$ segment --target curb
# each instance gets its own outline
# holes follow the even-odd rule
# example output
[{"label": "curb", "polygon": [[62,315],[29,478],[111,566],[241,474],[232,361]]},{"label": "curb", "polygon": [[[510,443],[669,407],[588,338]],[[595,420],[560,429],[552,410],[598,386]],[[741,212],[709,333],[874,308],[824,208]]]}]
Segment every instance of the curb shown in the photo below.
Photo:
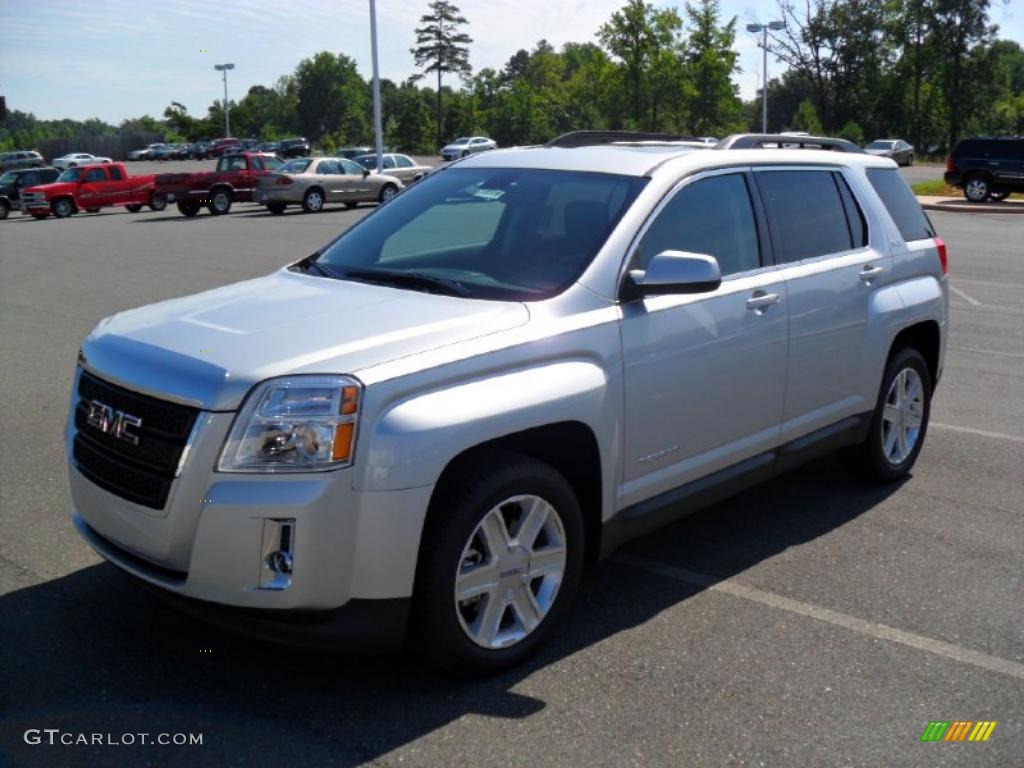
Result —
[{"label": "curb", "polygon": [[997,214],[1024,214],[1024,202],[1018,201],[1007,201],[995,203],[971,203],[961,198],[923,196],[919,196],[918,201],[925,210],[972,214],[990,213]]}]

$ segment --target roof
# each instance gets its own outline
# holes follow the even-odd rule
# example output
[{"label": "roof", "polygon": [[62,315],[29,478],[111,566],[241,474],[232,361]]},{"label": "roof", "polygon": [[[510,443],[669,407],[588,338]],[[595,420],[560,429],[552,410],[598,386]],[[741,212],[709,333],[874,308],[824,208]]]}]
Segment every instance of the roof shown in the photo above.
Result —
[{"label": "roof", "polygon": [[891,167],[891,160],[870,155],[820,150],[788,149],[759,149],[731,150],[701,149],[667,143],[661,144],[652,143],[641,145],[601,145],[576,148],[536,147],[501,149],[469,156],[457,162],[459,167],[541,169],[604,173],[635,176],[652,176],[659,167],[671,164],[673,174],[677,171],[690,172],[707,168],[772,164],[808,164],[842,166]]}]

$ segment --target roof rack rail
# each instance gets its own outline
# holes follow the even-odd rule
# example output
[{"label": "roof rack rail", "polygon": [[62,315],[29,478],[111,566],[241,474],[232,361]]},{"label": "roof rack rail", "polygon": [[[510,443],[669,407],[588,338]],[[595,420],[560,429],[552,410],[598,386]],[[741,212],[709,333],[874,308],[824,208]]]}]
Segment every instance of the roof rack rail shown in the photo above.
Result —
[{"label": "roof rack rail", "polygon": [[608,130],[579,130],[565,133],[547,142],[544,147],[550,147],[573,148],[618,143],[643,142],[675,142],[686,141],[695,142],[700,140],[693,136],[666,133]]},{"label": "roof rack rail", "polygon": [[863,149],[855,143],[839,138],[804,135],[782,134],[734,134],[723,139],[713,148],[722,150],[737,149],[764,148],[769,147],[780,148],[818,149],[854,153],[864,153]]}]

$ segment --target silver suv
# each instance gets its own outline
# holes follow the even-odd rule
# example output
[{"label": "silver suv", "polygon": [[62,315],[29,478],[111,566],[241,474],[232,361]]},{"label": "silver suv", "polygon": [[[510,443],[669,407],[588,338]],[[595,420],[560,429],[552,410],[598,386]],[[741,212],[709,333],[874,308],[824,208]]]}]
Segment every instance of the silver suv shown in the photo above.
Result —
[{"label": "silver suv", "polygon": [[625,541],[826,451],[843,448],[848,462],[881,481],[907,476],[924,442],[932,393],[942,371],[947,322],[946,250],[891,160],[857,154],[785,149],[719,151],[651,144],[513,149],[474,155],[436,173],[367,216],[319,252],[265,277],[114,315],[100,322],[81,347],[66,436],[73,522],[96,551],[186,609],[272,640],[382,650],[408,643],[451,670],[489,671],[515,664],[537,648],[570,608],[585,562],[600,560]]}]

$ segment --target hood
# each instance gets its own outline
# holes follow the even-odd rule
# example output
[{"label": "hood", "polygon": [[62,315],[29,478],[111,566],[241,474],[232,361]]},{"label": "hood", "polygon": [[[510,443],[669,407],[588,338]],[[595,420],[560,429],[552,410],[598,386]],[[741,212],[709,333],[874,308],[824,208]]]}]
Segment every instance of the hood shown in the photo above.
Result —
[{"label": "hood", "polygon": [[189,402],[209,410],[235,410],[253,385],[267,378],[296,373],[358,374],[360,370],[395,359],[516,327],[529,320],[525,304],[460,298],[306,275],[283,269],[268,276],[124,312],[101,321],[82,345],[88,368],[128,387]]},{"label": "hood", "polygon": [[51,196],[56,193],[65,193],[63,192],[73,193],[79,186],[77,182],[52,182],[54,183],[45,184],[22,188],[20,194],[23,195],[28,192],[40,192],[47,196]]}]

